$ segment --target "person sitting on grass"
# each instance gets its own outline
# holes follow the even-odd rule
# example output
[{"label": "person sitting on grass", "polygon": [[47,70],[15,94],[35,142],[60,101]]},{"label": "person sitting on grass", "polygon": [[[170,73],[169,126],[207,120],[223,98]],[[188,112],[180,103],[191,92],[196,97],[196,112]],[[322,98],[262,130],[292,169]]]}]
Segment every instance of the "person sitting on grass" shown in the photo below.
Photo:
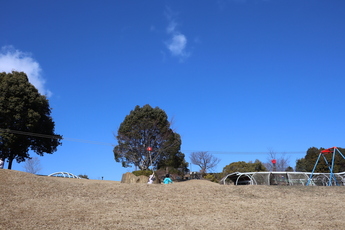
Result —
[{"label": "person sitting on grass", "polygon": [[163,181],[164,184],[169,184],[173,183],[173,182],[170,177],[169,174],[166,174],[166,176],[164,180]]},{"label": "person sitting on grass", "polygon": [[154,172],[153,174],[149,176],[149,179],[148,184],[153,184],[154,179],[155,181]]}]

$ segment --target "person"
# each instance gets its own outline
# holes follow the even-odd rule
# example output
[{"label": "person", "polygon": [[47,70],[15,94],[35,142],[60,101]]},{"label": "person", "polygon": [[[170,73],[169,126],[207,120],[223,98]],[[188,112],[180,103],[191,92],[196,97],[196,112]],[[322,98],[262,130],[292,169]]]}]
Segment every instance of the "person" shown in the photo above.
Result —
[{"label": "person", "polygon": [[148,184],[153,184],[154,178],[154,174],[153,174],[149,176],[149,179]]},{"label": "person", "polygon": [[0,169],[3,169],[4,165],[4,162],[2,158],[0,158]]},{"label": "person", "polygon": [[164,180],[163,181],[164,184],[170,184],[174,182],[170,179],[170,178],[169,174],[166,174],[166,176]]}]

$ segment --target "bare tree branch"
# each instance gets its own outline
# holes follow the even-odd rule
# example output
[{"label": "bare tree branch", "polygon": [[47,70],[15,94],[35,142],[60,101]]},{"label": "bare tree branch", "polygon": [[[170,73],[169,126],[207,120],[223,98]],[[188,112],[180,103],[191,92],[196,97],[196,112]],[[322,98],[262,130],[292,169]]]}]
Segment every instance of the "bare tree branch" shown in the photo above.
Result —
[{"label": "bare tree branch", "polygon": [[220,161],[221,160],[215,157],[211,154],[207,152],[203,151],[200,152],[192,152],[190,158],[191,162],[196,165],[200,167],[201,170],[200,170],[203,174],[207,172],[209,170],[211,170],[217,166],[217,165]]},{"label": "bare tree branch", "polygon": [[40,164],[40,161],[38,157],[34,157],[32,158],[27,160],[24,166],[23,166],[26,172],[34,174],[37,174],[41,169],[42,171],[42,168]]},{"label": "bare tree branch", "polygon": [[[281,153],[279,157],[278,153],[271,148],[269,148],[268,156],[267,161],[264,165],[267,169],[267,170],[272,171],[276,170],[277,171],[285,171],[289,166],[289,157],[285,155],[287,154],[285,153]],[[272,160],[276,160],[275,166],[272,162]]]}]

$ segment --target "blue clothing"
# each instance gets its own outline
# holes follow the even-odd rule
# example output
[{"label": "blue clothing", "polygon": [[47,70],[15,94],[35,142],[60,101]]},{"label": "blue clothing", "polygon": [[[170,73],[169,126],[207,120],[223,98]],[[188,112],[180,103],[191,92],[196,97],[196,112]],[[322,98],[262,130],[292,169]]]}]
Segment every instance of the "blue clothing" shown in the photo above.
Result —
[{"label": "blue clothing", "polygon": [[174,182],[168,177],[166,177],[163,181],[164,184],[169,184]]}]

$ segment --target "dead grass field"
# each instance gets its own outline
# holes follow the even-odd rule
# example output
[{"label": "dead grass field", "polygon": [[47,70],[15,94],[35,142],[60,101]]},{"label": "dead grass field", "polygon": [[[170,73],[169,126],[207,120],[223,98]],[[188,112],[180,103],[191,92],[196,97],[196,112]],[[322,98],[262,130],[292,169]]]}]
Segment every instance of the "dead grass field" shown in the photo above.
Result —
[{"label": "dead grass field", "polygon": [[84,180],[49,177],[44,177],[17,171],[2,169],[0,173],[0,216],[0,229],[166,229],[313,229],[345,229],[344,207],[345,203],[344,187],[316,187],[244,186],[225,186],[202,180],[195,180],[167,185],[125,184],[113,181]]}]

